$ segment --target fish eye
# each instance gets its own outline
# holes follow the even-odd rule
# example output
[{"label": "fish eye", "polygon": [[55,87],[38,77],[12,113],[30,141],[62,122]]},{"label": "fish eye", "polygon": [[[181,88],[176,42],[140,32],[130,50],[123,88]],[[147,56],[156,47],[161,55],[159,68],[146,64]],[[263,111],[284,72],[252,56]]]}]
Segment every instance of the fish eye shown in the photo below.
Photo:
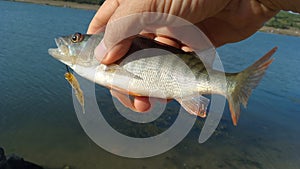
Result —
[{"label": "fish eye", "polygon": [[77,43],[82,41],[84,39],[84,35],[83,35],[80,33],[74,33],[76,34],[72,35],[71,40],[73,43]]}]

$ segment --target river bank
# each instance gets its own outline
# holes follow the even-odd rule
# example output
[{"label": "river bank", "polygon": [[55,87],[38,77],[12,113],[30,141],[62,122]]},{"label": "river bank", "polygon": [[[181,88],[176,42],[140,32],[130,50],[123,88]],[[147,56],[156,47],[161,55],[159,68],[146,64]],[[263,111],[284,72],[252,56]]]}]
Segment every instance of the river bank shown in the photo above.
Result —
[{"label": "river bank", "polygon": [[[65,1],[47,0],[11,0],[9,1],[28,3],[32,3],[46,5],[56,6],[68,8],[73,8],[89,10],[99,10],[97,9],[101,6],[99,5],[87,4],[83,3],[69,2]],[[288,35],[293,36],[300,36],[300,30],[291,28],[292,29],[281,29],[272,27],[264,26],[258,31],[264,32],[271,33]]]},{"label": "river bank", "polygon": [[8,0],[11,1],[16,2],[31,3],[44,5],[59,6],[57,7],[73,8],[89,10],[99,10],[97,9],[101,6],[99,5],[89,4],[73,2],[64,1],[48,0]]},{"label": "river bank", "polygon": [[270,33],[279,34],[294,36],[300,36],[300,30],[296,29],[281,29],[272,27],[264,26],[258,31]]}]

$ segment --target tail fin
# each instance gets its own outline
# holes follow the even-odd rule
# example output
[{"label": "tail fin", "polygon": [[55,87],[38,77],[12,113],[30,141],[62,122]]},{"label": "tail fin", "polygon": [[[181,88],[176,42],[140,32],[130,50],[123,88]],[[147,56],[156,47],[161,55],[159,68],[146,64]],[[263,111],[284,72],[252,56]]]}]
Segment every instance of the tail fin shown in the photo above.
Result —
[{"label": "tail fin", "polygon": [[[249,97],[251,94],[253,89],[257,86],[264,75],[264,74],[266,70],[272,62],[274,60],[269,58],[276,52],[277,48],[278,47],[275,47],[267,53],[252,65],[243,71],[235,75],[232,80],[233,80],[235,84],[233,89],[228,89],[228,92],[227,97],[231,114],[231,117],[234,125],[236,125],[240,115],[240,104],[242,103],[245,108],[246,108]],[[229,87],[231,86],[230,84]]]}]

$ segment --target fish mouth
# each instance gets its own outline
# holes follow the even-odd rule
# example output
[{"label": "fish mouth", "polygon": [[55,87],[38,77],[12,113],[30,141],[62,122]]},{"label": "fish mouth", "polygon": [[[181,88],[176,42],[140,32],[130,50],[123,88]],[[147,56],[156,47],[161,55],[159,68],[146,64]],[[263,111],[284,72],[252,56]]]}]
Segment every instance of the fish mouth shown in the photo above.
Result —
[{"label": "fish mouth", "polygon": [[61,61],[62,60],[68,60],[69,51],[68,47],[68,43],[62,38],[55,38],[55,42],[58,48],[52,48],[48,49],[48,53],[55,58]]}]

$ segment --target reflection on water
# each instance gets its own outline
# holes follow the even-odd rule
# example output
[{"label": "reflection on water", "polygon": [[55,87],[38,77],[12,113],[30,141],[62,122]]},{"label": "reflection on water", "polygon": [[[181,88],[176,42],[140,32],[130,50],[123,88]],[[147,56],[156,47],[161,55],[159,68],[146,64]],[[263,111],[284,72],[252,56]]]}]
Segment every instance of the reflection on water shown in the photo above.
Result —
[{"label": "reflection on water", "polygon": [[[247,109],[243,109],[239,123],[237,127],[232,126],[227,106],[217,130],[211,138],[203,144],[198,144],[197,140],[204,121],[199,118],[190,133],[181,143],[171,150],[161,155],[145,159],[131,159],[118,157],[105,151],[92,142],[83,131],[78,121],[73,107],[70,88],[63,76],[66,68],[47,54],[47,48],[55,46],[54,37],[75,32],[85,32],[88,24],[95,11],[80,10],[0,1],[1,30],[0,71],[0,89],[1,93],[0,108],[0,146],[5,147],[7,153],[17,153],[26,159],[40,164],[49,168],[60,168],[65,165],[86,169],[99,168],[211,168],[231,169],[236,168],[262,169],[279,168],[294,169],[299,167],[300,129],[297,124],[300,120],[299,92],[300,80],[298,65],[300,64],[300,57],[297,51],[300,42],[299,38],[287,36],[259,33],[243,42],[225,46],[219,49],[219,53],[227,71],[239,71],[251,64],[257,59],[274,46],[278,46],[279,50],[275,55],[275,59],[262,82],[254,92],[249,102]],[[173,102],[169,103],[167,110],[158,120],[149,124],[135,124],[124,119],[114,108],[108,90],[97,86],[96,91],[99,104],[106,119],[119,131],[132,136],[146,137],[163,131],[174,122],[177,116],[178,103]]]}]

